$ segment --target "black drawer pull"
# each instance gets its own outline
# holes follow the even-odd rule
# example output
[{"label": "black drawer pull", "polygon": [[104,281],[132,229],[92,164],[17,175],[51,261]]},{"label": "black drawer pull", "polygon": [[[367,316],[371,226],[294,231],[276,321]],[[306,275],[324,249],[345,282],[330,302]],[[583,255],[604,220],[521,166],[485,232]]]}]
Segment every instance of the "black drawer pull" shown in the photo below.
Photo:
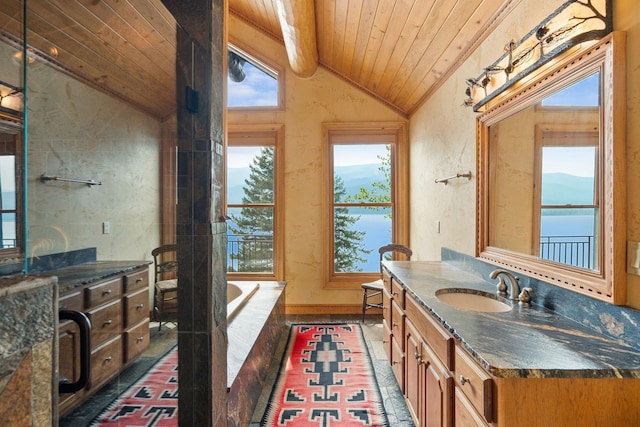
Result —
[{"label": "black drawer pull", "polygon": [[113,290],[109,289],[107,290],[106,290],[102,292],[102,296],[106,296],[111,294],[113,292],[111,291]]}]

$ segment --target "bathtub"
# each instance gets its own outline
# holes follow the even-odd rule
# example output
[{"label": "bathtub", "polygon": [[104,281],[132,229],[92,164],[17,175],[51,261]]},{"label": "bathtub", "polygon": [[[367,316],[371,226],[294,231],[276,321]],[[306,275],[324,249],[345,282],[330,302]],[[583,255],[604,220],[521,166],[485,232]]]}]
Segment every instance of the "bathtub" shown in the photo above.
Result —
[{"label": "bathtub", "polygon": [[259,289],[259,282],[227,282],[227,321],[229,322],[241,308],[248,299]]}]

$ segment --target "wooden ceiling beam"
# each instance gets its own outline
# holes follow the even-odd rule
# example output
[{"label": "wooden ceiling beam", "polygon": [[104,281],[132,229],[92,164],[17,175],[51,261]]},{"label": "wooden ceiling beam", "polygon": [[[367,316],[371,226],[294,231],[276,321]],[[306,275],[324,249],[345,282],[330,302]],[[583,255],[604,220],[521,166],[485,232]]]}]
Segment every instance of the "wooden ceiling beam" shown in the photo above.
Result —
[{"label": "wooden ceiling beam", "polygon": [[298,76],[304,78],[312,77],[315,73],[318,67],[318,54],[316,37],[315,14],[314,0],[276,0],[276,6],[286,49],[290,65],[294,73]]}]

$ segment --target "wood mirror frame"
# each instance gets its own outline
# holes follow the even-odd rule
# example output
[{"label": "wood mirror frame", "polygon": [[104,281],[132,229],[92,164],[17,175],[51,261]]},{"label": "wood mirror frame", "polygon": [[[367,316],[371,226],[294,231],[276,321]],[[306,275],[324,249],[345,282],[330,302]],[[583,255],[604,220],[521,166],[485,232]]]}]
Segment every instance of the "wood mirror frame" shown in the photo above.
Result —
[{"label": "wood mirror frame", "polygon": [[[476,120],[477,154],[477,169],[476,256],[483,260],[546,282],[621,306],[626,303],[626,208],[625,137],[626,133],[625,34],[621,32],[614,32],[599,41],[577,47],[563,54],[518,84],[507,93],[501,94]],[[597,70],[601,73],[600,101],[600,137],[598,151],[600,192],[602,199],[600,205],[600,228],[598,268],[593,270],[577,267],[490,245],[490,187],[491,183],[489,145],[490,127],[510,116],[541,101],[545,97]]]}]

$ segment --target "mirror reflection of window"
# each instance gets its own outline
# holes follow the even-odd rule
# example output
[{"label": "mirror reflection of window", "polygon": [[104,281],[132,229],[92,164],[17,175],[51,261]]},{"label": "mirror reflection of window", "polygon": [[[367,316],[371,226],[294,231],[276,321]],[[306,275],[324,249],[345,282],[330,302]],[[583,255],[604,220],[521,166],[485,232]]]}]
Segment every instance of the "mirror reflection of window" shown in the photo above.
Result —
[{"label": "mirror reflection of window", "polygon": [[542,175],[540,221],[540,257],[546,259],[584,268],[593,269],[597,268],[597,250],[596,239],[598,227],[598,215],[599,211],[596,182],[596,166],[597,146],[543,146],[542,151]]},{"label": "mirror reflection of window", "polygon": [[599,89],[600,73],[597,72],[544,99],[540,104],[544,107],[598,107],[600,104],[600,93]]},{"label": "mirror reflection of window", "polygon": [[538,135],[541,139],[537,144],[540,148],[541,169],[539,173],[540,203],[538,223],[539,233],[539,257],[564,264],[594,270],[599,269],[598,256],[599,206],[600,199],[597,182],[598,175],[599,117],[597,113],[600,100],[600,72],[595,72],[546,97],[540,104],[544,107],[560,107],[556,110],[543,110],[539,112],[550,125],[544,125]]},{"label": "mirror reflection of window", "polygon": [[17,213],[15,169],[15,155],[0,154],[0,249],[9,248],[15,248],[17,235],[16,214]]},{"label": "mirror reflection of window", "polygon": [[18,172],[17,167],[22,158],[18,156],[18,151],[19,133],[15,130],[4,131],[0,128],[0,260],[5,257],[11,257],[17,255],[16,251],[20,250],[20,236],[18,235],[21,224],[21,218],[22,210],[20,204],[20,183],[21,176]]}]

